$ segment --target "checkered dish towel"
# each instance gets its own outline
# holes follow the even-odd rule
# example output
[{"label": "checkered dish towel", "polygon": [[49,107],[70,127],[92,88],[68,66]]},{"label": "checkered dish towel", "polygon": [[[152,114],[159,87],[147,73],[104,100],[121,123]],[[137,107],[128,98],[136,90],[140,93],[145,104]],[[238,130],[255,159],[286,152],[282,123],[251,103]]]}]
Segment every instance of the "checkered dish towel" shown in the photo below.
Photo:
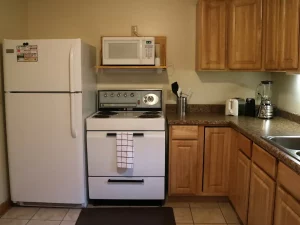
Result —
[{"label": "checkered dish towel", "polygon": [[118,132],[117,135],[117,167],[120,168],[133,168],[134,150],[133,137],[133,133],[127,132]]}]

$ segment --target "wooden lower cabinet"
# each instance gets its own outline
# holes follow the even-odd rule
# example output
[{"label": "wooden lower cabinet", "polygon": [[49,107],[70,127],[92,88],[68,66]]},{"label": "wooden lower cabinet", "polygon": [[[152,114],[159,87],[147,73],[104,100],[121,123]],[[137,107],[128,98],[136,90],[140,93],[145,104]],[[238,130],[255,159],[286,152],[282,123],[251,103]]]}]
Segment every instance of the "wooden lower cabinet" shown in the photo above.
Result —
[{"label": "wooden lower cabinet", "polygon": [[205,142],[204,155],[203,192],[207,194],[214,195],[219,195],[228,196],[229,167],[230,161],[230,140],[231,128],[205,128]]},{"label": "wooden lower cabinet", "polygon": [[231,132],[231,137],[230,156],[229,175],[229,191],[228,195],[230,200],[235,207],[236,203],[236,185],[237,167],[237,163],[238,145],[238,132],[232,129]]},{"label": "wooden lower cabinet", "polygon": [[284,190],[280,187],[277,187],[276,200],[275,206],[274,221],[274,225],[300,225],[300,203],[297,201],[290,195]]},{"label": "wooden lower cabinet", "polygon": [[238,151],[237,161],[237,165],[236,190],[236,202],[235,207],[236,211],[244,225],[248,224],[247,223],[248,211],[249,189],[250,175],[251,165],[251,161],[240,151]]},{"label": "wooden lower cabinet", "polygon": [[170,168],[169,175],[170,179],[169,186],[169,195],[196,195],[197,189],[197,164],[198,140],[172,140],[171,145],[172,143],[172,148],[170,152]]},{"label": "wooden lower cabinet", "polygon": [[251,172],[250,191],[249,200],[248,221],[248,225],[273,225],[273,216],[275,197],[275,190],[276,184],[266,173],[253,163],[252,162]]}]

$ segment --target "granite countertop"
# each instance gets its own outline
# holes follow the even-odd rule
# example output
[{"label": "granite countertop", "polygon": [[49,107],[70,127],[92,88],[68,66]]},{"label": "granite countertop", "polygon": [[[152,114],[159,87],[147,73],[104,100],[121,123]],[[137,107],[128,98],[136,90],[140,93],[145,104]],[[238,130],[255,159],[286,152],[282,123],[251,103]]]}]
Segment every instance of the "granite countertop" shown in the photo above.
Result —
[{"label": "granite countertop", "polygon": [[261,136],[286,135],[287,136],[300,136],[300,124],[291,121],[280,117],[276,117],[271,120],[264,120],[257,118],[241,116],[237,117],[227,116],[221,114],[215,113],[189,113],[184,117],[179,117],[176,113],[172,112],[167,112],[167,115],[166,115],[169,125],[193,125],[216,126],[230,126],[250,139],[255,143],[264,149],[279,160],[294,170],[298,174],[300,175],[300,162],[289,155],[277,147],[273,145],[261,138]]}]

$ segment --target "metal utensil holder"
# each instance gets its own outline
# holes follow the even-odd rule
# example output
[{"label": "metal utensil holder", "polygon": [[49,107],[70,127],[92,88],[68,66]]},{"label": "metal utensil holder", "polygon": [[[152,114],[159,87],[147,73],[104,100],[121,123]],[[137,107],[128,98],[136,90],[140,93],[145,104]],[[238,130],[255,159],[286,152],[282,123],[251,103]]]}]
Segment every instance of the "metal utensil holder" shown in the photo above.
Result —
[{"label": "metal utensil holder", "polygon": [[187,107],[187,97],[183,97],[181,96],[177,98],[177,115],[181,116],[185,116],[186,115]]}]

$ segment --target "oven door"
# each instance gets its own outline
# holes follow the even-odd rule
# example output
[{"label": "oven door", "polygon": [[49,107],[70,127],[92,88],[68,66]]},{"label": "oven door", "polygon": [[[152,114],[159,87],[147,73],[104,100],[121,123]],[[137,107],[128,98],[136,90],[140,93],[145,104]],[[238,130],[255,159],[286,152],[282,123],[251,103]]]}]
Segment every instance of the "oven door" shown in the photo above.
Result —
[{"label": "oven door", "polygon": [[106,38],[104,37],[102,41],[103,48],[102,55],[103,65],[138,65],[142,64],[142,54],[143,56],[142,47],[142,42],[140,38],[136,37],[128,38],[116,37],[112,37]]},{"label": "oven door", "polygon": [[134,169],[129,169],[117,168],[116,138],[117,131],[87,131],[88,170],[88,174],[90,177],[105,176],[109,177],[120,176],[165,176],[165,131],[132,131],[134,134],[133,141],[134,139]]}]

